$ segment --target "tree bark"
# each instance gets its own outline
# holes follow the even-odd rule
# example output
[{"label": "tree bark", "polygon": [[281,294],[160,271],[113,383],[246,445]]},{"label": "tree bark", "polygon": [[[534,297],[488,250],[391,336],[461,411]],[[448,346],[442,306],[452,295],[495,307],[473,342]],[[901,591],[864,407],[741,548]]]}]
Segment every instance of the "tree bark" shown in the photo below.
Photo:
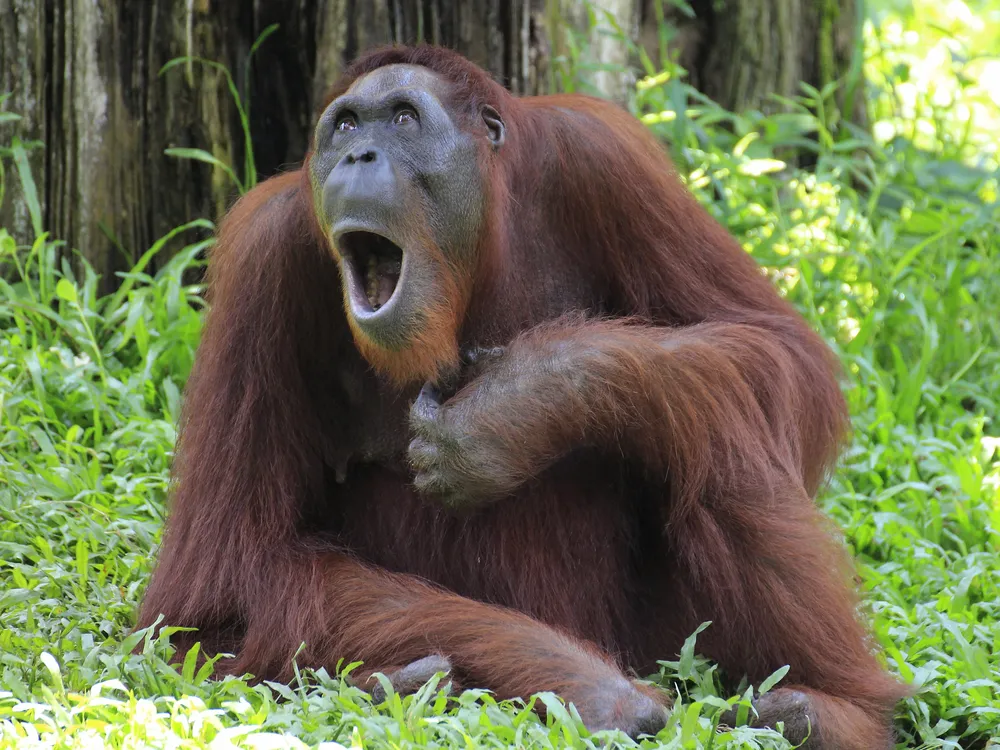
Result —
[{"label": "tree bark", "polygon": [[630,41],[635,39],[639,28],[641,0],[549,0],[549,23],[555,60],[565,68],[559,81],[553,83],[550,88],[575,88],[626,104],[635,79]]},{"label": "tree bark", "polygon": [[[517,94],[534,94],[583,83],[595,92],[624,102],[631,87],[627,38],[639,35],[656,58],[656,3],[681,30],[673,45],[688,64],[694,83],[727,107],[763,106],[769,93],[794,94],[800,78],[819,85],[838,74],[849,55],[854,5],[847,0],[694,0],[695,19],[670,12],[678,0],[143,0],[0,0],[0,92],[12,91],[5,108],[23,116],[15,132],[23,139],[45,143],[29,155],[44,214],[44,227],[95,265],[106,291],[116,285],[115,272],[127,269],[145,249],[175,226],[198,217],[218,217],[234,199],[237,190],[224,171],[206,164],[164,155],[165,148],[201,148],[228,164],[244,165],[245,142],[236,108],[221,70],[195,63],[159,72],[171,59],[190,54],[226,65],[248,110],[257,173],[264,177],[303,159],[312,122],[326,90],[352,57],[376,44],[424,41],[451,46],[482,65]],[[33,239],[30,220],[15,174],[10,169],[0,223],[25,244]],[[280,28],[263,42],[248,68],[250,46],[271,23]],[[566,79],[567,61],[590,74],[588,81]],[[0,137],[9,143],[10,127]]]},{"label": "tree bark", "polygon": [[[0,136],[7,143],[12,135],[45,143],[29,155],[43,210],[45,228],[92,263],[109,290],[117,283],[113,273],[127,268],[154,240],[192,217],[218,217],[235,197],[234,185],[223,171],[198,162],[163,155],[169,147],[202,148],[229,164],[242,165],[245,148],[239,117],[222,72],[197,63],[159,72],[169,60],[188,54],[223,63],[230,71],[249,112],[257,170],[263,177],[302,160],[308,142],[310,125],[326,89],[351,58],[374,44],[427,41],[454,47],[488,69],[514,92],[530,94],[548,90],[550,79],[545,0],[94,0],[0,0],[0,92],[13,91],[4,108],[23,116],[13,134],[8,126]],[[24,244],[34,237],[16,175],[10,170],[0,223]],[[248,70],[247,55],[258,34],[275,22],[280,28],[262,44]]]},{"label": "tree bark", "polygon": [[[692,85],[727,109],[735,111],[758,109],[767,112],[783,108],[771,95],[790,97],[802,94],[799,83],[803,81],[819,89],[853,70],[860,82],[860,0],[691,0],[692,17],[679,10],[675,0],[643,0],[640,12],[641,44],[655,62],[662,61],[656,26],[657,15],[662,15],[676,31],[668,47],[689,74]],[[850,110],[853,121],[863,120],[862,87],[857,85],[850,93]],[[839,104],[845,108],[844,91],[840,91]]]},{"label": "tree bark", "polygon": [[[198,66],[188,78],[180,70],[159,76],[161,65],[189,49],[210,59],[231,59],[240,46],[217,15],[208,23],[208,0],[153,0],[143,3],[117,0],[0,0],[0,89],[14,92],[6,108],[24,117],[18,129],[22,139],[39,139],[45,146],[30,153],[30,162],[43,209],[43,227],[87,258],[102,276],[105,290],[115,285],[114,271],[124,269],[156,239],[180,223],[199,216],[214,216],[225,207],[231,190],[224,177],[203,164],[163,155],[169,146],[202,147],[228,162],[238,141],[223,74]],[[17,179],[9,173],[7,198],[0,210],[0,223],[22,241],[30,241],[32,233]]]}]

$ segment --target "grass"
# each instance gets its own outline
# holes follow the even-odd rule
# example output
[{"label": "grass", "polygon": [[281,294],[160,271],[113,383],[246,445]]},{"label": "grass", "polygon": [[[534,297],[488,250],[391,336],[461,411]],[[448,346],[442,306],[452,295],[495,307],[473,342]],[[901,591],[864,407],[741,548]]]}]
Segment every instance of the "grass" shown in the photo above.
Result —
[{"label": "grass", "polygon": [[[821,499],[858,559],[870,617],[891,669],[919,687],[895,717],[901,746],[978,749],[1000,746],[1000,310],[1000,259],[997,133],[1000,127],[995,61],[972,54],[999,44],[996,3],[974,7],[921,0],[903,16],[886,9],[866,28],[873,138],[838,120],[831,93],[807,90],[780,115],[732,115],[696,97],[676,69],[650,71],[637,92],[636,111],[672,144],[675,160],[707,207],[736,234],[840,355],[855,425],[854,440]],[[483,691],[450,696],[442,684],[377,706],[333,672],[303,673],[294,685],[250,686],[240,680],[209,681],[205,670],[169,667],[167,645],[144,634],[128,635],[161,528],[179,400],[201,327],[200,288],[184,283],[211,242],[207,220],[180,227],[146,253],[113,296],[97,297],[97,276],[84,264],[72,269],[59,242],[42,233],[38,204],[28,200],[38,239],[22,248],[0,228],[0,260],[8,271],[0,289],[0,747],[341,747],[589,747],[636,744],[615,734],[589,735],[557,700],[541,694],[551,717],[543,723],[523,704],[499,704]],[[787,748],[773,731],[717,727],[720,711],[737,697],[719,693],[714,666],[698,656],[694,634],[677,661],[664,663],[660,679],[679,693],[669,725],[655,738],[638,743],[647,748]],[[8,178],[33,186],[20,141],[0,148]],[[790,144],[812,150],[807,169],[785,163]],[[166,247],[177,254],[153,276],[149,260]]]}]

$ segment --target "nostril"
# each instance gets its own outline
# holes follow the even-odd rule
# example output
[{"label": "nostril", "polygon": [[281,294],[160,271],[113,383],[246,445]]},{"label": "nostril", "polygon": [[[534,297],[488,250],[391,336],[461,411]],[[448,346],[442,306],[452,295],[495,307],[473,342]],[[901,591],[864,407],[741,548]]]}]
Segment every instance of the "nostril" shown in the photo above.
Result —
[{"label": "nostril", "polygon": [[366,163],[370,163],[376,161],[377,152],[373,149],[364,149],[347,154],[344,161],[347,165],[351,165],[357,162]]}]

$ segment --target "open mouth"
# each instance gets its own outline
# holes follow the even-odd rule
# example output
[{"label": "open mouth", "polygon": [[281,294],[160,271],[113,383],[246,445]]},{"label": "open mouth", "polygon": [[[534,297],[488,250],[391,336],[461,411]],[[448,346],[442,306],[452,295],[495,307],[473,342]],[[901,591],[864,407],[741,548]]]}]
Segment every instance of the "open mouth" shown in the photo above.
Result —
[{"label": "open mouth", "polygon": [[403,253],[402,249],[386,238],[374,233],[365,231],[352,231],[341,236],[337,242],[346,265],[357,283],[356,288],[362,289],[371,311],[376,311],[389,302],[395,292],[402,269]]}]

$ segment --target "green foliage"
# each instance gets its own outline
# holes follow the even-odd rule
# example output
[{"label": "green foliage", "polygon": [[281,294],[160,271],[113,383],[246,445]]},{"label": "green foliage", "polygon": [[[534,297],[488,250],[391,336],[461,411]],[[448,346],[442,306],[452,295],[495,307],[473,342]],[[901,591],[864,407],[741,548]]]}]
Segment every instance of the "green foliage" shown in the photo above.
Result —
[{"label": "green foliage", "polygon": [[[874,137],[846,123],[833,106],[835,89],[811,90],[775,115],[725,113],[685,84],[682,69],[653,70],[636,86],[635,112],[670,143],[678,168],[707,207],[740,238],[792,302],[823,332],[842,358],[855,429],[853,440],[821,500],[856,555],[867,593],[864,605],[891,669],[918,687],[896,712],[902,746],[982,749],[1000,734],[1000,353],[1000,245],[996,138],[998,110],[994,62],[968,53],[997,41],[997,10],[925,1],[904,18],[888,10],[867,26],[866,74],[876,85],[867,99]],[[112,295],[98,297],[95,272],[81,261],[75,274],[59,243],[46,236],[24,152],[35,143],[0,147],[0,184],[15,173],[38,237],[25,248],[0,228],[0,265],[8,269],[0,293],[0,747],[162,746],[207,747],[590,747],[637,744],[616,735],[588,735],[573,714],[551,695],[536,696],[550,712],[545,723],[521,703],[499,703],[482,690],[450,695],[446,683],[432,682],[413,697],[390,696],[378,707],[337,674],[304,672],[293,685],[250,686],[240,679],[212,682],[193,659],[174,670],[165,640],[129,632],[160,530],[181,389],[190,369],[201,328],[201,288],[184,282],[212,240],[184,243],[210,224],[200,220],[179,228],[151,247]],[[746,685],[737,697],[720,693],[715,666],[699,656],[694,633],[675,662],[664,662],[659,679],[679,696],[667,727],[643,748],[786,748],[776,732],[748,729],[749,704],[742,700],[736,728],[718,727],[721,712],[750,694]],[[145,272],[152,257],[167,248],[178,252],[155,276]],[[782,684],[782,669],[757,690]],[[243,188],[254,172],[246,163]]]}]

